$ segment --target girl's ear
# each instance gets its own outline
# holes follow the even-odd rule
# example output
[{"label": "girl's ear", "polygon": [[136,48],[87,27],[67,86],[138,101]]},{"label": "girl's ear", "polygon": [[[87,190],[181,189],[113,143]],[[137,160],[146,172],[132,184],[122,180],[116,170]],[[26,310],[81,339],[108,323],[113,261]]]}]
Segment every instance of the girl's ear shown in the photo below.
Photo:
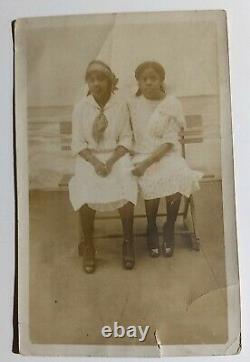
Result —
[{"label": "girl's ear", "polygon": [[138,89],[135,94],[137,97],[141,95],[142,93],[140,89],[138,87]]},{"label": "girl's ear", "polygon": [[167,87],[165,82],[162,82],[161,87],[160,86],[161,91],[163,91],[166,95],[167,88],[166,90]]}]

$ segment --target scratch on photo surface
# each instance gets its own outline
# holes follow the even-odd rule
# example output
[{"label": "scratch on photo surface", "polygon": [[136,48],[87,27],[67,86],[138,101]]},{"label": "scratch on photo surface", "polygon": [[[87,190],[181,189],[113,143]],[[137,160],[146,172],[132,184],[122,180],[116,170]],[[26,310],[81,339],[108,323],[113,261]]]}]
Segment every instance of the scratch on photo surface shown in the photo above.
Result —
[{"label": "scratch on photo surface", "polygon": [[160,338],[156,329],[154,332],[154,335],[158,349],[160,357],[164,356],[163,355],[163,353],[161,343]]},{"label": "scratch on photo surface", "polygon": [[[192,295],[191,294],[187,300],[186,307],[186,312],[189,309],[192,304],[200,299],[205,296],[211,295],[211,293],[218,291],[225,292],[225,287],[217,287],[213,288],[204,292],[197,296]],[[223,294],[221,294],[221,296],[225,301]]]}]

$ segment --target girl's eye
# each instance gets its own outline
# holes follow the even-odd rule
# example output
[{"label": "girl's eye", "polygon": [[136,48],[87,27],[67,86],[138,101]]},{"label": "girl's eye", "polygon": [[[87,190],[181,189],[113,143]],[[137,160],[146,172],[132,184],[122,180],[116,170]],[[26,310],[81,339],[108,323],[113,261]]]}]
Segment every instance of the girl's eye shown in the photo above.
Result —
[{"label": "girl's eye", "polygon": [[93,83],[94,82],[96,81],[101,82],[105,79],[105,76],[101,75],[94,75],[96,76],[91,76],[89,77],[89,81]]},{"label": "girl's eye", "polygon": [[153,76],[151,77],[146,77],[142,80],[145,82],[149,81],[148,80],[152,82],[154,82],[158,79],[157,78]]}]

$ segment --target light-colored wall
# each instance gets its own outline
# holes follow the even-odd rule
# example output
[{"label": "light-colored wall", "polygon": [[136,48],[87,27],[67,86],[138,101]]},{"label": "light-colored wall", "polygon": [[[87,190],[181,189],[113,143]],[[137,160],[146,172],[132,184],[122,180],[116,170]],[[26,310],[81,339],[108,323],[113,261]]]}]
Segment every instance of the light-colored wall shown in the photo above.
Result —
[{"label": "light-colored wall", "polygon": [[195,169],[200,169],[207,176],[212,175],[217,178],[221,178],[221,154],[220,131],[220,123],[218,122],[220,115],[220,105],[218,96],[198,96],[194,97],[182,97],[181,102],[186,116],[191,115],[201,115],[202,123],[203,143],[191,144],[186,145],[186,158],[191,167]]},{"label": "light-colored wall", "polygon": [[29,106],[57,106],[72,105],[84,84],[84,73],[88,63],[97,57],[100,49],[109,33],[112,28],[112,17],[108,23],[100,26],[91,24],[84,26],[79,24],[76,26],[66,26],[48,27],[32,28],[27,34],[27,61],[28,103]]},{"label": "light-colored wall", "polygon": [[[32,114],[42,115],[45,122],[53,122],[53,117],[45,115],[48,109],[57,109],[58,113],[53,116],[70,120],[69,112],[77,98],[83,94],[84,80],[84,73],[89,61],[96,58],[106,61],[112,68],[119,78],[119,91],[125,95],[136,90],[136,83],[134,77],[134,69],[139,63],[148,59],[154,59],[160,61],[166,69],[168,90],[179,96],[182,102],[185,115],[201,115],[204,133],[204,140],[201,144],[187,145],[187,159],[192,167],[204,170],[205,173],[220,177],[221,170],[220,159],[220,118],[218,81],[217,44],[216,24],[210,21],[199,21],[199,17],[194,21],[185,21],[185,17],[173,22],[170,15],[166,20],[163,14],[144,14],[139,17],[126,15],[117,15],[82,17],[69,17],[49,19],[33,20],[28,21],[27,44],[27,71],[29,118],[30,122],[34,121]],[[61,152],[59,139],[54,145],[47,143],[43,137],[30,143],[30,167],[31,177],[39,187],[56,183],[63,174],[73,171],[73,160],[68,152]],[[52,124],[42,127],[45,132],[59,135],[59,125]]]},{"label": "light-colored wall", "polygon": [[28,85],[28,106],[69,105],[73,104],[83,85],[83,75],[89,61],[95,58],[100,58],[108,62],[117,74],[120,80],[119,84],[120,88],[131,88],[135,87],[134,72],[135,68],[139,63],[148,59],[154,59],[160,61],[165,67],[167,74],[167,85],[179,96],[213,95],[218,94],[217,73],[216,28],[214,23],[205,21],[187,22],[183,21],[163,23],[164,18],[155,16],[160,22],[156,23],[152,17],[148,15],[144,20],[128,22],[127,17],[119,15],[103,17],[97,21],[95,17],[85,18],[77,18],[76,26],[72,26],[72,21],[66,20],[57,21],[57,23],[47,22],[42,26],[31,26],[27,33]]}]

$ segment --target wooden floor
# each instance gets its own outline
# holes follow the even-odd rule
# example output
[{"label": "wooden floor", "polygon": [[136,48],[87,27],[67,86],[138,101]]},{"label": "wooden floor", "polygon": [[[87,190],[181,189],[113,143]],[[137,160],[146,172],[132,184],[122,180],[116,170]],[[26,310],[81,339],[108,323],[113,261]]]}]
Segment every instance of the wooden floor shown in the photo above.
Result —
[{"label": "wooden floor", "polygon": [[[222,212],[221,187],[220,182],[208,182],[201,185],[201,190],[195,194],[198,227],[201,238],[201,251],[197,252],[191,250],[186,236],[178,235],[176,251],[172,258],[161,257],[154,259],[148,257],[144,237],[136,238],[136,268],[131,271],[124,270],[121,265],[121,249],[122,239],[96,239],[98,267],[94,275],[86,275],[82,269],[82,262],[77,253],[78,235],[78,220],[70,204],[67,192],[54,192],[32,191],[30,195],[30,254],[31,258],[30,273],[30,326],[31,340],[35,343],[62,344],[138,344],[138,340],[131,338],[102,338],[100,331],[103,325],[112,325],[116,321],[125,326],[134,325],[151,326],[145,344],[156,344],[154,333],[156,330],[162,344],[210,344],[225,343],[227,339],[227,310]],[[119,219],[114,221],[96,221],[96,235],[108,233],[119,233],[121,228]],[[135,227],[137,231],[145,230],[145,219],[137,219]],[[141,202],[136,211],[144,210]],[[164,220],[158,220],[160,226]]]}]

